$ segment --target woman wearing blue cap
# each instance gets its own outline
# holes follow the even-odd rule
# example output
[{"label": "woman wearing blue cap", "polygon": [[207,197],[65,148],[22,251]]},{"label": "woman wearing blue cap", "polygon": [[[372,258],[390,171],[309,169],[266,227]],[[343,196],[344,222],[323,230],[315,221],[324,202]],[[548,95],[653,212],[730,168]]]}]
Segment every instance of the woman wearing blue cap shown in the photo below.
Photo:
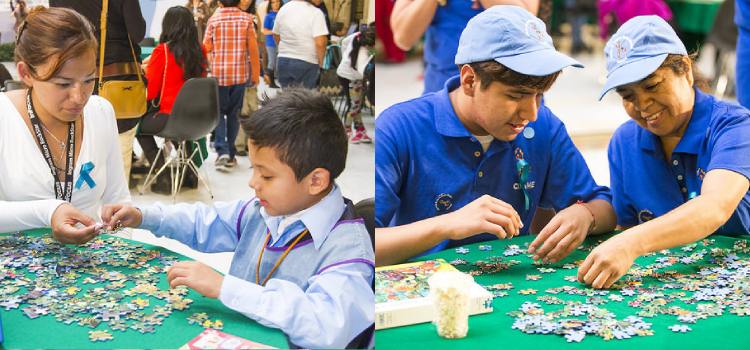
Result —
[{"label": "woman wearing blue cap", "polygon": [[457,49],[459,38],[468,21],[486,8],[496,5],[515,5],[523,7],[532,13],[536,13],[539,7],[539,0],[396,0],[391,17],[391,22],[395,44],[404,50],[409,50],[425,35],[424,54],[425,71],[424,76],[424,94],[442,89],[446,80],[460,72],[453,62]]},{"label": "woman wearing blue cap", "polygon": [[618,217],[618,226],[626,230],[596,247],[580,266],[578,277],[580,281],[597,288],[608,288],[626,272],[637,256],[697,241],[714,233],[741,235],[750,233],[750,197],[748,193],[750,173],[750,112],[742,107],[715,99],[696,88],[692,62],[684,46],[670,26],[661,18],[654,16],[639,16],[625,23],[605,46],[609,78],[599,98],[614,88],[622,98],[624,109],[632,119],[615,131],[608,150],[614,206]]}]

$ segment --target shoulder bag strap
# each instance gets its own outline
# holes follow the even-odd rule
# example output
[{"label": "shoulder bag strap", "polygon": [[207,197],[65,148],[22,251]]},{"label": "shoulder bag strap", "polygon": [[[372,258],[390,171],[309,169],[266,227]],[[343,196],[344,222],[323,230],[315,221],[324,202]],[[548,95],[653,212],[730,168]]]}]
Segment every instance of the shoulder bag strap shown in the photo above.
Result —
[{"label": "shoulder bag strap", "polygon": [[99,65],[99,75],[98,84],[99,88],[101,88],[103,76],[104,57],[106,36],[106,28],[108,5],[108,0],[102,0],[102,10],[100,20],[100,42]]}]

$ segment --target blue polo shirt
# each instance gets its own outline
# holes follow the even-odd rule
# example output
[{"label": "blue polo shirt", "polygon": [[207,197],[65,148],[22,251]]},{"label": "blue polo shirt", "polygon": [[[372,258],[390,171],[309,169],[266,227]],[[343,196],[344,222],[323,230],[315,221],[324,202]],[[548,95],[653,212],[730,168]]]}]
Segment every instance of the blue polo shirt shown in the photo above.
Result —
[{"label": "blue polo shirt", "polygon": [[750,1],[746,0],[735,0],[735,11],[734,20],[737,25],[744,28],[750,28]]},{"label": "blue polo shirt", "polygon": [[[685,203],[691,196],[700,194],[703,177],[708,172],[715,169],[731,170],[750,178],[750,111],[738,105],[721,101],[696,89],[693,111],[684,135],[674,150],[671,159],[667,162],[658,137],[630,120],[616,130],[610,143],[608,151],[613,202],[618,219],[618,226],[633,226],[662,215]],[[719,229],[717,233],[738,235],[750,233],[750,191],[743,198],[729,221]]]},{"label": "blue polo shirt", "polygon": [[425,32],[424,51],[424,62],[425,66],[424,77],[424,93],[434,92],[442,89],[445,82],[451,77],[458,74],[458,69],[454,61],[458,46],[461,33],[471,18],[483,11],[483,9],[472,9],[473,0],[448,0],[446,6],[438,6],[432,21]]},{"label": "blue polo shirt", "polygon": [[[480,144],[459,120],[451,104],[448,92],[459,86],[458,75],[447,81],[443,90],[389,107],[375,120],[377,137],[375,163],[376,227],[399,226],[454,211],[487,193],[510,204],[519,212],[524,225],[521,234],[527,234],[536,208],[540,206],[560,210],[580,200],[604,199],[611,202],[611,195],[608,189],[595,183],[584,160],[570,139],[563,123],[544,105],[539,108],[537,121],[528,124],[525,130],[512,142],[493,140],[485,154]],[[449,246],[496,238],[492,235],[486,234],[455,242],[444,241],[427,252],[443,250]],[[525,184],[519,184],[519,175],[516,170],[517,155],[530,164],[530,171]],[[525,210],[525,198],[521,185],[525,188],[531,199],[529,209]]]}]

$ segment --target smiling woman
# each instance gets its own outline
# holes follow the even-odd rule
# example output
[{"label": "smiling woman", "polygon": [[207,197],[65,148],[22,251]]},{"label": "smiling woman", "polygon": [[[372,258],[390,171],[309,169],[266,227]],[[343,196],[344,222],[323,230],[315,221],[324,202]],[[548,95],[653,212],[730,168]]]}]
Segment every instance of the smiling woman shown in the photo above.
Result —
[{"label": "smiling woman", "polygon": [[696,88],[696,80],[692,62],[683,44],[668,24],[657,16],[639,16],[625,23],[605,46],[609,78],[599,98],[613,88],[622,96],[624,108],[632,120],[624,124],[615,132],[609,146],[610,173],[614,207],[617,214],[618,226],[627,230],[596,247],[582,264],[578,276],[579,280],[596,288],[609,287],[626,272],[638,256],[700,240],[714,233],[741,235],[750,234],[750,128],[750,111],[737,105],[718,100]]},{"label": "smiling woman", "polygon": [[56,239],[64,243],[83,243],[94,237],[100,227],[95,225],[101,205],[106,203],[129,202],[130,196],[126,186],[118,145],[116,123],[111,105],[103,99],[91,96],[95,83],[97,42],[89,22],[76,12],[67,9],[38,7],[32,10],[26,20],[19,28],[16,41],[15,58],[19,74],[28,89],[11,91],[0,96],[0,179],[0,232],[4,232],[51,226]]}]

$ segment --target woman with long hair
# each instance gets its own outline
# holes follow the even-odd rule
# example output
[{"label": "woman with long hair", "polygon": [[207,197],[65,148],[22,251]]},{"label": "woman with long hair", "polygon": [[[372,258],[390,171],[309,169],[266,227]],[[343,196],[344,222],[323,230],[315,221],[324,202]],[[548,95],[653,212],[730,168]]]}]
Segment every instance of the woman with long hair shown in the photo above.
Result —
[{"label": "woman with long hair", "polygon": [[[153,136],[164,128],[171,112],[176,97],[185,81],[195,77],[202,77],[206,75],[206,56],[200,44],[192,12],[182,5],[169,8],[163,19],[162,32],[158,44],[154,49],[146,69],[146,75],[148,82],[148,100],[159,99],[159,112],[154,115],[143,120],[141,128],[141,134],[138,139],[148,160],[158,168],[163,164],[163,158],[156,159],[158,148]],[[171,193],[171,180],[166,176],[159,176],[151,190],[158,193]],[[185,186],[193,188],[197,187],[197,177],[191,172],[186,172],[184,182]]]}]

